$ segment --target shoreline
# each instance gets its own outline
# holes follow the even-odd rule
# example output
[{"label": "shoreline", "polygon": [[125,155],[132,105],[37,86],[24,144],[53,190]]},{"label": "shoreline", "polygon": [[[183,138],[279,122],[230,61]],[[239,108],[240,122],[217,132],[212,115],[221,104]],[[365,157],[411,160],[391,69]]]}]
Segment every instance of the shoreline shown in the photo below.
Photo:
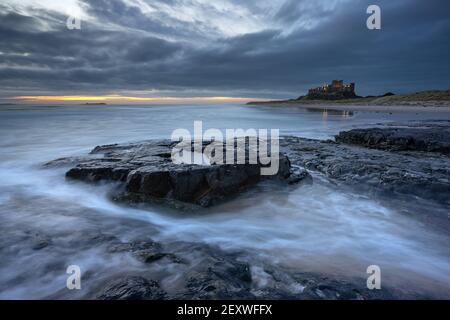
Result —
[{"label": "shoreline", "polygon": [[253,101],[246,104],[249,105],[261,105],[284,106],[292,106],[309,108],[314,109],[325,109],[347,111],[374,111],[383,112],[402,111],[417,112],[421,111],[442,112],[450,112],[450,90],[430,90],[407,94],[376,96],[359,97],[334,100],[320,99],[311,99],[306,96],[301,97],[297,99],[264,101]]},{"label": "shoreline", "polygon": [[245,105],[250,106],[254,106],[291,107],[297,107],[310,109],[323,110],[352,111],[386,112],[419,112],[423,111],[432,112],[441,112],[450,113],[450,104],[444,105],[431,104],[427,105],[423,104],[419,105],[368,105],[348,104],[344,104],[329,102],[283,102],[285,101],[277,102],[272,102],[251,102]]}]

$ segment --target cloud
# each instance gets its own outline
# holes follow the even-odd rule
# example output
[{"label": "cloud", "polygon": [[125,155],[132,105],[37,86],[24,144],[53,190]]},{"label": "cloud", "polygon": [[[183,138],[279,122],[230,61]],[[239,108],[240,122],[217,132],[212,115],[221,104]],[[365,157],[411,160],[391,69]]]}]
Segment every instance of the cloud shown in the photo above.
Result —
[{"label": "cloud", "polygon": [[[190,95],[241,96],[281,98],[299,96],[309,87],[337,78],[356,82],[360,94],[376,94],[388,91],[404,92],[425,89],[450,87],[450,64],[445,53],[450,50],[448,10],[450,6],[448,1],[438,0],[427,2],[417,0],[379,1],[382,9],[382,31],[370,31],[365,28],[367,1],[277,1],[255,0],[243,2],[235,0],[221,1],[180,0],[160,1],[128,0],[68,1],[68,7],[53,5],[53,1],[7,1],[0,4],[0,96],[22,95],[81,94],[126,94],[131,91],[149,95]],[[67,11],[79,12],[83,17],[81,30],[70,30],[66,28]]]}]

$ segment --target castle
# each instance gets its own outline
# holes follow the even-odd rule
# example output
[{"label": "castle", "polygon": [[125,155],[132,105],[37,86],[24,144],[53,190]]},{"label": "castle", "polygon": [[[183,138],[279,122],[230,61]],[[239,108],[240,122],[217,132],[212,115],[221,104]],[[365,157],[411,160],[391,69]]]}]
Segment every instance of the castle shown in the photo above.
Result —
[{"label": "castle", "polygon": [[330,100],[345,99],[356,98],[357,96],[355,93],[355,83],[345,84],[344,85],[343,80],[333,80],[331,84],[324,85],[320,87],[309,89],[307,97],[309,99],[326,99]]}]

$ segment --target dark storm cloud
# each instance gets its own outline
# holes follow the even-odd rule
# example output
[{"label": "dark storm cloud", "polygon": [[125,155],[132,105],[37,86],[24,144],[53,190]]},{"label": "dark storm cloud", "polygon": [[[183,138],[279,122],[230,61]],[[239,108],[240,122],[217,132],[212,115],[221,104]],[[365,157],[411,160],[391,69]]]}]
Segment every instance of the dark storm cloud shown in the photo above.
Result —
[{"label": "dark storm cloud", "polygon": [[[94,1],[82,1],[86,4],[88,13],[93,16],[101,23],[113,23],[140,31],[150,33],[159,34],[167,38],[175,37],[179,39],[190,40],[203,37],[196,31],[201,21],[195,21],[195,24],[181,21],[172,17],[164,12],[154,12],[159,19],[151,19],[142,12],[139,7],[132,7],[128,6],[121,0],[98,0]],[[153,0],[149,3],[161,3],[172,6],[175,10],[180,5],[177,0],[164,1]]]},{"label": "dark storm cloud", "polygon": [[[367,1],[349,2],[286,1],[270,11],[258,5],[262,2],[249,1],[242,10],[258,17],[265,13],[265,23],[262,28],[251,25],[254,20],[249,20],[249,33],[219,34],[227,31],[229,19],[211,26],[211,33],[207,32],[209,15],[213,16],[215,10],[221,10],[218,16],[228,14],[234,7],[217,8],[208,6],[196,18],[196,6],[189,11],[192,16],[178,16],[177,8],[187,10],[185,0],[167,2],[151,1],[153,11],[161,6],[154,14],[146,14],[142,6],[130,6],[119,0],[109,1],[85,2],[86,13],[94,20],[82,21],[82,30],[66,30],[66,16],[50,9],[34,11],[28,15],[0,4],[0,95],[21,94],[40,91],[57,94],[116,93],[132,90],[169,90],[185,94],[199,95],[202,91],[223,95],[236,95],[286,97],[299,95],[309,87],[336,78],[357,82],[361,94],[376,94],[388,91],[412,91],[424,89],[450,87],[450,63],[447,57],[450,50],[448,10],[450,6],[448,1],[377,1],[382,9],[382,31],[370,31],[365,28]],[[245,23],[237,19],[235,25],[246,29]],[[239,3],[231,1],[230,6]]]}]

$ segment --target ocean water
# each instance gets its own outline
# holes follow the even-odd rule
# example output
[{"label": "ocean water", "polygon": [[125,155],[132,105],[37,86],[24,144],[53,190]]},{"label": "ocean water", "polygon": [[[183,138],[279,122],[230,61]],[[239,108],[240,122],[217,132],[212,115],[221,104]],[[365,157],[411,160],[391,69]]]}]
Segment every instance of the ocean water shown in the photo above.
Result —
[{"label": "ocean water", "polygon": [[[125,207],[110,201],[107,196],[110,185],[92,185],[66,181],[64,177],[65,169],[42,169],[41,164],[60,157],[85,154],[97,145],[157,138],[169,138],[173,130],[183,128],[193,131],[194,121],[203,121],[203,128],[234,129],[280,129],[280,133],[327,140],[340,131],[358,127],[369,127],[395,121],[448,119],[450,114],[431,112],[396,112],[392,113],[321,111],[295,107],[282,107],[227,105],[203,105],[199,106],[1,106],[0,111],[0,299],[34,299],[59,296],[65,289],[68,265],[78,264],[92,278],[99,279],[117,271],[125,273],[143,267],[134,258],[108,254],[102,246],[86,240],[92,234],[108,232],[125,241],[140,236],[148,236],[160,241],[186,241],[213,244],[227,250],[247,250],[273,263],[302,271],[319,272],[338,277],[355,277],[364,282],[368,265],[380,265],[382,272],[382,283],[408,292],[433,293],[443,298],[450,298],[450,237],[415,220],[413,215],[432,210],[446,212],[437,204],[416,200],[416,205],[405,207],[398,203],[392,205],[349,190],[340,190],[321,175],[315,174],[314,185],[275,190],[263,185],[229,202],[197,215],[173,215],[158,207],[142,209]],[[39,250],[31,243],[35,237],[48,239],[51,245]],[[264,277],[256,266],[253,275],[264,286]],[[162,281],[168,285],[176,275],[172,274]]]}]

